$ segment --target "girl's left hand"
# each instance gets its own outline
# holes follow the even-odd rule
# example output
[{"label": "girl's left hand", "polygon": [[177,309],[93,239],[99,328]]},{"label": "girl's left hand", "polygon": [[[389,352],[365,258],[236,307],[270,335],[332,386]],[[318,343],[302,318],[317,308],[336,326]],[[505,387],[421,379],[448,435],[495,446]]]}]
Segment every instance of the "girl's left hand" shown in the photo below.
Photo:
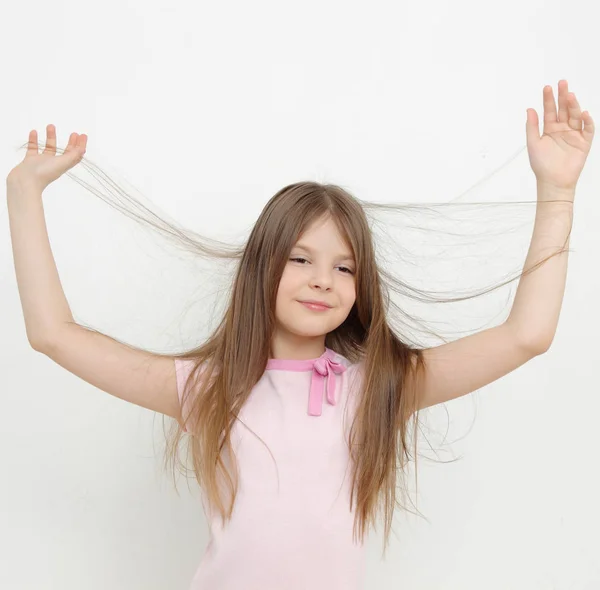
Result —
[{"label": "girl's left hand", "polygon": [[551,85],[544,87],[543,94],[544,116],[544,129],[541,138],[539,134],[539,124],[537,112],[533,109],[527,109],[527,123],[526,127],[528,152],[531,166],[539,184],[561,190],[574,191],[590,150],[595,130],[593,120],[587,111],[581,112],[579,104],[574,94],[568,92],[568,81],[560,80],[558,86],[559,90],[558,101],[558,114]]}]

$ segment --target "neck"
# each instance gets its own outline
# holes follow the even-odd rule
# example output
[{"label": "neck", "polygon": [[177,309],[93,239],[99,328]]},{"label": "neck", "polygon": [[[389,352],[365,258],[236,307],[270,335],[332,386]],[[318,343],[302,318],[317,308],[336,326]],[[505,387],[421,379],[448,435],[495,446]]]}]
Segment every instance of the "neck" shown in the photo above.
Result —
[{"label": "neck", "polygon": [[284,334],[279,333],[274,335],[271,344],[271,349],[270,358],[275,359],[298,360],[306,360],[318,358],[325,352],[325,335],[314,337],[304,337],[291,334]]}]

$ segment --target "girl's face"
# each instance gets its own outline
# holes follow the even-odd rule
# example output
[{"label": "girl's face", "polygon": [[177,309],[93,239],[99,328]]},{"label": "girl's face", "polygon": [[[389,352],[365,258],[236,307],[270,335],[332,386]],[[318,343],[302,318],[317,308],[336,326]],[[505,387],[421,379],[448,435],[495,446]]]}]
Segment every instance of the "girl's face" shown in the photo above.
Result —
[{"label": "girl's face", "polygon": [[[323,353],[325,335],[341,325],[347,317],[356,299],[355,278],[356,265],[351,251],[344,242],[335,224],[330,218],[315,223],[302,235],[291,251],[278,288],[276,303],[276,316],[277,324],[272,346],[275,358],[315,358]],[[315,311],[302,304],[303,300],[314,300],[326,302],[332,307],[324,311]]]}]

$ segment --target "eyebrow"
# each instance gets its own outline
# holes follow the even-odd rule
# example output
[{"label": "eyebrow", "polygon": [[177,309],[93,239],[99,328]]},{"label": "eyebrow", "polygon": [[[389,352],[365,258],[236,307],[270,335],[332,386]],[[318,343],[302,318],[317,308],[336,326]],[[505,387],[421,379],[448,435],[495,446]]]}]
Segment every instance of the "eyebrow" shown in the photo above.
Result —
[{"label": "eyebrow", "polygon": [[[337,258],[343,260],[349,260],[354,262],[354,259],[352,255],[346,252],[345,253],[339,254],[338,254]],[[302,249],[310,253],[314,253],[314,250],[308,246],[299,243],[294,246],[296,248]]]}]

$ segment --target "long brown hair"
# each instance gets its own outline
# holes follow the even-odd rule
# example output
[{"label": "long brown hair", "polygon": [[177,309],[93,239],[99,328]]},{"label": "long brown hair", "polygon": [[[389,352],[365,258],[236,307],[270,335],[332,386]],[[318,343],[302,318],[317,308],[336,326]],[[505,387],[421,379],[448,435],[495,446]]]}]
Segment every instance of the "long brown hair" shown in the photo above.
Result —
[{"label": "long brown hair", "polygon": [[[237,465],[227,476],[221,454],[225,447],[235,462],[231,444],[230,433],[237,415],[264,372],[269,358],[271,338],[275,327],[274,309],[278,286],[291,249],[301,234],[315,221],[325,216],[331,217],[354,254],[356,262],[356,301],[345,321],[326,336],[325,345],[355,363],[361,361],[363,369],[362,391],[348,440],[356,487],[349,502],[356,505],[355,535],[364,540],[365,526],[374,515],[379,495],[384,495],[387,514],[391,520],[396,483],[396,463],[407,446],[407,423],[417,408],[415,392],[404,387],[406,373],[422,360],[422,352],[406,346],[390,329],[386,321],[385,299],[379,277],[374,248],[366,215],[357,200],[337,186],[305,182],[286,186],[268,202],[253,228],[243,252],[233,285],[231,298],[222,322],[205,344],[177,358],[193,359],[195,369],[189,377],[185,395],[194,395],[188,402],[192,409],[187,421],[194,468],[211,504],[216,506],[224,520],[231,518],[237,487]],[[225,505],[219,495],[217,472],[224,474],[230,493],[229,503]],[[202,381],[198,384],[198,367],[202,367]]]},{"label": "long brown hair", "polygon": [[[245,244],[237,247],[200,236],[169,223],[126,193],[120,192],[119,202],[129,201],[146,215],[138,215],[125,205],[117,205],[121,211],[157,230],[199,256],[238,260],[225,312],[219,325],[203,344],[184,353],[164,355],[173,358],[193,360],[193,369],[185,383],[183,405],[191,409],[183,418],[190,436],[183,437],[182,424],[173,420],[166,440],[165,465],[182,466],[180,442],[185,438],[196,478],[211,506],[217,509],[224,523],[231,518],[238,489],[238,473],[230,435],[239,412],[266,368],[275,321],[274,313],[277,290],[290,250],[304,230],[322,217],[331,217],[356,259],[356,301],[345,321],[325,337],[325,345],[354,363],[360,363],[362,376],[358,403],[347,442],[352,464],[353,489],[350,504],[355,507],[354,536],[363,541],[371,525],[375,528],[378,514],[382,511],[384,522],[384,555],[387,550],[395,507],[407,509],[397,497],[406,498],[403,475],[411,457],[417,462],[417,438],[415,434],[419,419],[419,385],[425,369],[423,349],[406,343],[392,329],[388,316],[391,310],[410,317],[391,300],[390,291],[428,302],[434,300],[430,292],[421,291],[396,278],[378,263],[366,210],[409,211],[419,208],[432,209],[432,204],[384,204],[362,201],[340,186],[308,181],[288,185],[277,192],[264,207]],[[562,248],[530,268],[503,282],[478,294],[443,301],[464,301],[497,289],[533,271],[551,258],[569,250]],[[92,190],[112,207],[114,199]],[[69,172],[69,176],[90,191],[90,186]],[[94,173],[96,168],[84,158],[81,164]],[[219,481],[224,481],[229,495],[225,498]],[[233,467],[227,470],[224,452]]]}]

